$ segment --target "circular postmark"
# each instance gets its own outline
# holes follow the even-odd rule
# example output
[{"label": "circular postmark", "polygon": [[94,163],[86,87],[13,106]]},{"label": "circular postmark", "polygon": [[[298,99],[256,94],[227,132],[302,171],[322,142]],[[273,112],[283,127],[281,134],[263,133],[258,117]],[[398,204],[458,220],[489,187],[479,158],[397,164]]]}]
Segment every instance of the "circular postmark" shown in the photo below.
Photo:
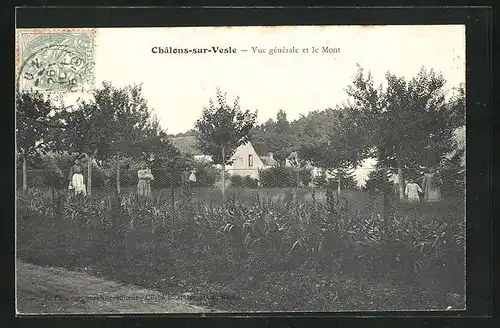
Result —
[{"label": "circular postmark", "polygon": [[94,41],[92,36],[88,33],[62,33],[52,34],[49,33],[30,38],[21,44],[22,50],[21,56],[22,64],[18,73],[17,81],[18,89],[28,91],[56,91],[63,92],[67,91],[74,92],[87,90],[93,86],[94,78]]}]

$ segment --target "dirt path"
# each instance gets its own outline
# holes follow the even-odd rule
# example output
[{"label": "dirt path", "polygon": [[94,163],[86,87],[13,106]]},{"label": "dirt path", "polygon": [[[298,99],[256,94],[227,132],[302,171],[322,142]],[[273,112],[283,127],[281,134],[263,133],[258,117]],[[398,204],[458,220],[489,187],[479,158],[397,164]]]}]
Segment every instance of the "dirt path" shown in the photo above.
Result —
[{"label": "dirt path", "polygon": [[100,314],[127,313],[207,313],[213,311],[192,304],[185,300],[179,299],[154,291],[130,285],[124,285],[92,276],[84,272],[76,272],[60,268],[44,267],[17,261],[17,314],[87,314],[91,313]]}]

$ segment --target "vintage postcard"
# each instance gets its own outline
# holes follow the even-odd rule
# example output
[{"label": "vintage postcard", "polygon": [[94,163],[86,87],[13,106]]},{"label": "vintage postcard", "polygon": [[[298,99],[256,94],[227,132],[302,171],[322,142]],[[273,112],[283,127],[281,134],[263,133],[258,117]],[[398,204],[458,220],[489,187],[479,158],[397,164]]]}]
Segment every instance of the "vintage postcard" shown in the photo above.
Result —
[{"label": "vintage postcard", "polygon": [[465,61],[465,25],[434,25],[340,26],[284,26],[16,29],[16,305],[18,314],[216,313],[465,310]]}]

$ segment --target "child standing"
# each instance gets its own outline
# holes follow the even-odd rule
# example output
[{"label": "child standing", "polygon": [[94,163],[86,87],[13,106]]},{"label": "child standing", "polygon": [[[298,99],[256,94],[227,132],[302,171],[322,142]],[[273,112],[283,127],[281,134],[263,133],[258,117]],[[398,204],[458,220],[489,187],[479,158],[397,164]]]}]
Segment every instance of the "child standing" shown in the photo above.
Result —
[{"label": "child standing", "polygon": [[422,193],[422,190],[418,184],[416,183],[411,179],[409,179],[409,181],[406,186],[405,190],[405,194],[407,197],[409,203],[417,203],[421,200],[420,199],[419,193]]}]

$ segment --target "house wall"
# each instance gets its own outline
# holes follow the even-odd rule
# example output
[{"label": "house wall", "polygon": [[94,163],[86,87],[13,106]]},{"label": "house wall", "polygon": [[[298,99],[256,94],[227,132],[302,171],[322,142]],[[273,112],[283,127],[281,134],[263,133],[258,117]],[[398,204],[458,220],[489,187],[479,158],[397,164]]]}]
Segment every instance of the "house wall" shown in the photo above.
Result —
[{"label": "house wall", "polygon": [[313,178],[320,176],[323,172],[324,171],[320,168],[315,167],[311,170],[311,174]]},{"label": "house wall", "polygon": [[285,167],[296,167],[295,161],[294,163],[293,161],[289,159],[285,159]]},{"label": "house wall", "polygon": [[[233,161],[233,165],[227,165],[226,168],[228,173],[234,175],[239,175],[243,177],[249,176],[255,179],[259,177],[258,170],[266,168],[259,156],[250,142],[245,144],[238,147],[232,157]],[[248,162],[249,155],[252,155],[253,161],[253,165],[249,167],[249,160]]]}]

